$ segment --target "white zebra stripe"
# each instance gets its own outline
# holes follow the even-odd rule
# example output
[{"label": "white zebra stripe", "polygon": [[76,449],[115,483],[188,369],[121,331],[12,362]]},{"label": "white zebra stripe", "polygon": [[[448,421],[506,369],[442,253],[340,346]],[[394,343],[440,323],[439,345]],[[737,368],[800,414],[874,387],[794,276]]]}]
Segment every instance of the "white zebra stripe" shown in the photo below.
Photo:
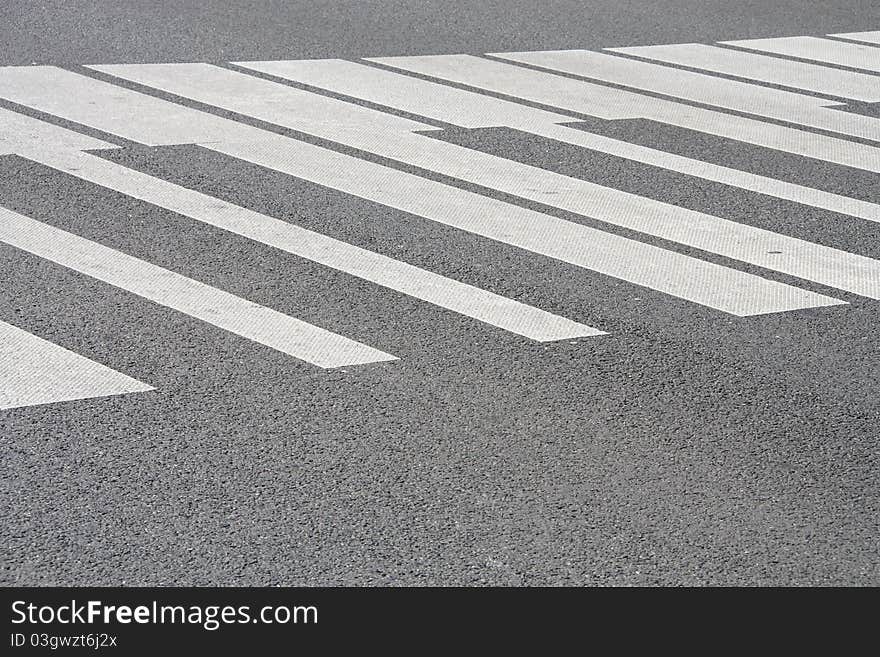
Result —
[{"label": "white zebra stripe", "polygon": [[876,72],[880,72],[880,52],[872,46],[856,43],[849,43],[808,36],[726,41],[721,43],[742,48],[804,59]]},{"label": "white zebra stripe", "polygon": [[880,45],[880,31],[870,31],[868,32],[863,32],[847,33],[828,35],[838,38],[848,39],[867,43]]},{"label": "white zebra stripe", "polygon": [[41,338],[10,324],[0,321],[0,410],[68,401],[152,391],[153,387]]},{"label": "white zebra stripe", "polygon": [[55,152],[23,152],[26,157],[78,177],[208,224],[413,297],[531,339],[543,342],[606,334],[599,330],[559,316],[329,237],[133,170],[87,153]]},{"label": "white zebra stripe", "polygon": [[880,101],[880,83],[876,76],[755,53],[696,43],[619,48],[610,48],[611,51],[748,79],[773,84],[870,103]]},{"label": "white zebra stripe", "polygon": [[567,127],[558,124],[573,121],[573,117],[550,112],[489,96],[343,60],[301,60],[239,63],[243,67],[455,125],[470,128],[505,126],[540,136],[653,166],[806,205],[880,223],[880,205],[841,195],[722,166]]},{"label": "white zebra stripe", "polygon": [[607,120],[632,119],[646,119],[845,166],[880,173],[880,148],[745,117],[693,106],[540,71],[469,55],[441,55],[409,57],[369,58],[374,62],[487,91]]},{"label": "white zebra stripe", "polygon": [[616,84],[722,108],[838,133],[844,135],[880,141],[880,121],[873,117],[828,109],[842,104],[815,97],[738,81],[708,76],[698,73],[602,53],[581,50],[509,53],[497,53],[493,55],[509,61],[528,64],[551,70]]},{"label": "white zebra stripe", "polygon": [[395,357],[368,346],[197,281],[4,208],[0,208],[0,241],[124,290],[320,367],[327,368],[395,360]]},{"label": "white zebra stripe", "polygon": [[412,133],[413,121],[207,64],[104,66],[101,70],[138,83],[255,118],[333,140],[375,154],[492,189],[723,256],[871,298],[880,299],[880,262],[872,259],[632,194]]},{"label": "white zebra stripe", "polygon": [[[209,125],[212,131],[205,147],[476,234],[729,313],[742,316],[841,304],[838,300],[556,218],[367,161],[263,131],[113,85],[49,67],[30,67],[16,72],[15,84],[7,83],[4,70],[0,68],[0,96],[119,136],[151,143],[170,143],[169,135],[180,139],[183,125],[194,126],[193,144]],[[166,135],[163,122],[152,117],[142,125],[136,118],[155,112],[162,117],[173,111],[176,122]],[[199,122],[206,115],[205,127]]]}]

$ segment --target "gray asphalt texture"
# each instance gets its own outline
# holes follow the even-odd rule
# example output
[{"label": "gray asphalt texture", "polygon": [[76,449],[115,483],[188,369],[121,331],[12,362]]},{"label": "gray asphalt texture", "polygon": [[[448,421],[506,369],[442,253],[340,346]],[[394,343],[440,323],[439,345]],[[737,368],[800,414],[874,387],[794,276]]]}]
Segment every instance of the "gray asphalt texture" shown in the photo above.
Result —
[{"label": "gray asphalt texture", "polygon": [[[735,267],[847,300],[849,305],[741,319],[541,257],[193,146],[105,150],[108,159],[604,329],[608,336],[545,344],[535,343],[12,156],[0,157],[0,205],[399,355],[399,362],[323,371],[7,246],[0,245],[0,318],[156,387],[156,392],[0,411],[0,583],[10,585],[257,585],[338,584],[363,585],[876,585],[880,584],[880,314],[877,302],[739,264]],[[877,2],[664,1],[358,2],[11,2],[0,4],[0,64],[79,64],[374,56],[626,46],[880,29]],[[880,259],[880,226],[594,153],[507,129],[447,130],[437,138],[771,230]],[[874,201],[880,196],[877,176],[643,121],[584,121],[590,130]],[[534,204],[523,205],[631,237],[627,231]],[[640,240],[694,255],[688,248],[639,235]]]}]

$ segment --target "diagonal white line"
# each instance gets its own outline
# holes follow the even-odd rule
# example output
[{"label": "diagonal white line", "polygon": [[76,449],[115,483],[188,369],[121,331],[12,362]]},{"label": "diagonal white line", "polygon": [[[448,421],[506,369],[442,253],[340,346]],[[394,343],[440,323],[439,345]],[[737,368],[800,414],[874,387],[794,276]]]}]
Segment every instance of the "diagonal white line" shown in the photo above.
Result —
[{"label": "diagonal white line", "polygon": [[574,117],[549,112],[513,102],[425,80],[343,60],[300,60],[239,63],[243,67],[439,121],[469,128],[506,126],[558,141],[696,177],[803,204],[880,223],[880,205],[796,184],[689,158],[558,124],[573,121]]},{"label": "diagonal white line", "polygon": [[0,207],[0,241],[119,288],[320,367],[328,368],[394,360],[395,357],[360,343],[184,276],[6,209]]},{"label": "diagonal white line", "polygon": [[880,72],[880,53],[874,46],[856,43],[849,43],[808,36],[729,41],[721,42],[728,45],[780,55],[793,57],[876,72]]},{"label": "diagonal white line", "polygon": [[867,43],[880,45],[880,30],[876,31],[859,32],[828,35],[838,38],[848,39]]},{"label": "diagonal white line", "polygon": [[[838,300],[570,222],[384,166],[260,130],[136,92],[51,67],[29,67],[25,70],[17,69],[9,80],[6,69],[0,70],[0,96],[120,136],[149,143],[170,143],[171,138],[181,138],[184,126],[192,126],[194,137],[204,137],[209,125],[211,141],[202,143],[205,147],[479,235],[740,316],[840,304]],[[163,117],[171,112],[177,120],[166,134],[161,121],[152,118],[141,124],[138,117],[155,114]],[[348,134],[358,134],[356,125]]]},{"label": "diagonal white line", "polygon": [[880,262],[861,256],[592,183],[410,132],[412,121],[222,68],[197,64],[173,64],[169,65],[128,65],[100,67],[104,70],[139,83],[268,122],[306,132],[407,164],[533,201],[758,266],[875,299],[880,299]]},{"label": "diagonal white line", "polygon": [[603,53],[580,50],[508,53],[498,53],[493,55],[507,60],[629,87],[722,108],[838,133],[844,135],[880,141],[880,120],[873,117],[828,109],[841,104],[802,94],[702,74]]},{"label": "diagonal white line", "polygon": [[151,391],[153,387],[36,336],[10,324],[0,321],[0,410],[67,401]]},{"label": "diagonal white line", "polygon": [[756,53],[696,43],[677,44],[607,49],[611,51],[748,79],[760,82],[775,84],[817,93],[871,103],[880,101],[880,81],[876,76]]},{"label": "diagonal white line", "polygon": [[467,55],[442,55],[438,56],[375,58],[368,60],[397,68],[540,104],[607,120],[646,119],[849,167],[880,173],[880,148],[759,120],[645,95],[501,62]]},{"label": "diagonal white line", "polygon": [[22,153],[31,159],[78,177],[208,224],[419,299],[537,341],[548,341],[602,335],[602,331],[516,301],[431,272],[395,259],[360,248],[303,228],[133,170],[87,153],[44,152]]}]

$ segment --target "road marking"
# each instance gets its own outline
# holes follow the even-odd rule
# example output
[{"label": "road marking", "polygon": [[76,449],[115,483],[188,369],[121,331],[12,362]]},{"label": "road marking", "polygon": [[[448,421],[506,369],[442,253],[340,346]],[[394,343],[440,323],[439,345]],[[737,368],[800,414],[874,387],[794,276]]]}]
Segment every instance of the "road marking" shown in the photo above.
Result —
[{"label": "road marking", "polygon": [[880,83],[876,76],[760,54],[695,43],[676,44],[606,49],[611,51],[645,58],[788,87],[870,103],[880,101]]},{"label": "road marking", "polygon": [[[224,138],[228,133],[227,120],[204,113],[194,113],[190,108],[140,94],[137,114],[130,114],[131,107],[126,101],[133,92],[117,86],[96,81],[60,68],[42,65],[17,67],[13,66],[0,67],[0,95],[14,102],[85,125],[90,125],[90,118],[97,114],[101,115],[101,128],[104,132],[122,136],[133,141],[152,146],[198,143],[206,143]],[[261,132],[246,125],[240,125],[238,137],[242,139],[257,139]]]},{"label": "road marking", "polygon": [[[534,340],[547,341],[602,335],[602,331],[387,257],[364,250],[307,230],[118,166],[99,158],[63,156],[54,148],[90,149],[111,148],[115,146],[0,108],[0,149],[21,154],[56,168],[62,166],[70,173],[177,212],[423,300]],[[99,101],[97,105],[79,104],[73,90],[76,80],[47,67],[40,67],[38,83],[65,89],[71,99],[68,116],[71,120],[88,119],[93,115],[88,108],[116,107],[99,123],[102,130],[153,145],[172,143],[175,139],[190,142],[206,137],[210,140],[231,136],[235,139],[264,138],[267,133],[160,100],[138,94],[138,114],[148,118],[144,124],[128,119],[124,104],[118,104],[117,100],[130,97],[111,85],[99,83],[88,86]],[[17,99],[38,105],[48,111],[58,111],[60,105],[50,98],[46,106],[41,102],[44,97],[32,93],[23,76],[13,75]],[[153,114],[172,116],[175,122],[167,129]],[[230,126],[235,126],[234,135],[230,135]],[[210,129],[201,124],[201,116]]]},{"label": "road marking", "polygon": [[67,401],[151,391],[153,387],[0,320],[0,410]]},{"label": "road marking", "polygon": [[573,117],[549,112],[509,101],[344,60],[302,60],[292,61],[243,62],[240,66],[424,117],[467,128],[504,126],[623,158],[767,195],[880,223],[880,205],[840,195],[713,164],[564,126],[558,124],[573,121]]},{"label": "road marking", "polygon": [[796,93],[703,74],[597,52],[582,50],[529,52],[493,53],[498,58],[638,89],[732,110],[856,137],[880,141],[880,121],[873,117],[828,109],[843,106],[836,102]]},{"label": "road marking", "polygon": [[92,66],[88,68],[188,99],[211,105],[319,137],[343,143],[356,144],[360,135],[410,133],[415,131],[436,130],[434,126],[330,98],[242,73],[204,63],[177,63],[172,64],[120,65]]},{"label": "road marking", "polygon": [[124,290],[315,365],[326,368],[395,360],[392,356],[357,342],[152,264],[6,209],[0,207],[0,241]]},{"label": "road marking", "polygon": [[836,305],[843,302],[820,295],[547,215],[356,158],[279,137],[275,139],[254,143],[231,142],[211,146],[219,152],[329,187],[493,240],[739,316],[755,315],[803,308]]},{"label": "road marking", "polygon": [[384,119],[384,113],[226,69],[197,64],[103,66],[101,70],[170,93],[325,138],[405,163],[492,189],[713,253],[871,298],[880,299],[880,261],[694,211],[412,133],[412,124],[418,129],[426,126],[406,119],[400,124]]},{"label": "road marking", "polygon": [[871,71],[880,72],[880,52],[873,46],[854,43],[849,43],[808,36],[726,41],[721,43],[742,48],[815,61]]},{"label": "road marking", "polygon": [[[436,129],[433,126],[363,107],[327,98],[302,90],[205,63],[174,63],[169,64],[117,65],[99,65],[86,67],[123,79],[188,98],[252,116],[257,114],[265,120],[283,119],[286,127],[333,140],[343,134],[355,136],[363,132],[407,132]],[[147,112],[159,111],[150,101],[140,101],[139,105]],[[212,137],[220,132],[220,125],[213,123]],[[187,114],[187,123],[199,120]]]},{"label": "road marking", "polygon": [[569,116],[542,110],[506,100],[480,94],[354,62],[338,59],[296,60],[235,62],[238,66],[415,114],[465,128],[482,128],[506,126],[524,130],[534,127],[577,120]]},{"label": "road marking", "polygon": [[21,114],[0,108],[0,155],[18,154],[23,151],[33,149],[44,149],[50,146],[57,149],[86,150],[116,148],[116,145],[86,136],[79,133],[46,123]]},{"label": "road marking", "polygon": [[847,39],[880,45],[880,31],[872,31],[868,32],[860,32],[828,35],[834,37]]},{"label": "road marking", "polygon": [[393,67],[556,108],[609,120],[630,119],[648,119],[739,141],[859,169],[880,173],[880,148],[740,116],[688,105],[539,71],[468,55],[439,55],[432,56],[373,58],[368,60]]},{"label": "road marking", "polygon": [[[226,119],[222,125],[227,140],[204,143],[204,147],[444,224],[738,316],[756,315],[804,308],[837,305],[842,301],[570,222],[417,176],[261,130],[262,140],[250,141],[256,129]],[[67,75],[51,74],[54,85],[47,85],[43,67],[27,67],[32,76],[25,92],[16,93],[16,87],[6,84],[0,69],[0,94],[16,102],[128,138],[136,134],[152,142],[167,142],[162,121],[150,120],[151,131],[145,134],[141,126],[133,126],[134,120],[120,121],[116,117],[137,117],[155,110],[165,116],[171,103],[65,71]],[[202,112],[189,108],[189,116],[179,116],[180,120],[197,124]],[[195,143],[174,126],[174,134],[189,143]],[[96,94],[103,100],[99,103],[92,101]]]},{"label": "road marking", "polygon": [[94,155],[83,153],[31,152],[26,157],[72,175],[202,222],[368,281],[531,339],[543,342],[606,334],[599,330],[513,300],[291,224],[116,164]]}]

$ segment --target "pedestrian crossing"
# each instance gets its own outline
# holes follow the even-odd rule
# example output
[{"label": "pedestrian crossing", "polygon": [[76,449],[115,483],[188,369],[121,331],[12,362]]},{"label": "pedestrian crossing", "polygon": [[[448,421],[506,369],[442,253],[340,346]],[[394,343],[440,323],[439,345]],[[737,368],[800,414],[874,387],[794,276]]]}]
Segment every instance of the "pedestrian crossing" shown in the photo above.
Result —
[{"label": "pedestrian crossing", "polygon": [[[818,62],[861,70],[880,72],[880,57],[870,45],[845,42],[809,36],[731,41],[722,42],[726,45]],[[868,39],[872,38],[869,34]]]},{"label": "pedestrian crossing", "polygon": [[7,244],[152,301],[320,367],[329,368],[395,360],[391,355],[218,289],[9,210],[0,208],[0,241]]},{"label": "pedestrian crossing", "polygon": [[827,131],[843,135],[876,141],[880,140],[880,120],[856,114],[834,111],[830,108],[840,105],[821,98],[722,78],[713,78],[694,72],[668,67],[659,67],[654,64],[619,56],[619,49],[616,54],[581,51],[557,51],[522,53],[498,53],[497,57],[554,71],[624,86],[642,92],[648,92],[717,108]]},{"label": "pedestrian crossing", "polygon": [[[365,58],[357,62],[334,59],[249,62],[0,67],[0,155],[14,155],[206,225],[460,315],[485,326],[539,342],[598,337],[610,332],[602,322],[565,317],[419,266],[235,204],[101,157],[101,151],[189,144],[383,206],[595,276],[610,277],[738,318],[845,305],[849,295],[880,300],[880,260],[545,169],[436,138],[445,129],[511,128],[541,138],[860,221],[880,223],[876,194],[857,198],[615,138],[568,124],[590,118],[606,121],[643,119],[873,174],[880,173],[880,118],[840,110],[849,102],[880,101],[880,39],[875,31],[818,37],[790,37],[704,44],[677,44],[585,50]],[[361,366],[398,360],[392,353],[273,309],[12,210],[0,207],[0,242],[320,368]],[[162,382],[142,383],[0,320],[0,409],[153,390]]]},{"label": "pedestrian crossing", "polygon": [[206,195],[116,164],[92,154],[81,152],[37,152],[28,155],[29,159],[82,179],[271,247],[343,272],[534,340],[543,342],[601,335],[602,331],[408,264]]},{"label": "pedestrian crossing", "polygon": [[818,64],[780,58],[756,52],[743,51],[698,43],[679,44],[608,49],[609,52],[620,53],[650,60],[733,76],[747,81],[768,83],[823,95],[869,103],[880,102],[880,92],[876,77],[867,73],[826,67]]},{"label": "pedestrian crossing", "polygon": [[[17,87],[6,87],[0,74],[0,94],[39,110],[121,137],[150,145],[161,145],[177,139],[275,170],[418,216],[589,270],[608,275],[739,316],[762,314],[841,303],[828,297],[578,224],[413,174],[235,122],[126,89],[60,70],[32,67],[20,74]],[[355,109],[348,123],[325,121],[313,130],[323,136],[345,139],[369,129],[367,115]],[[326,117],[326,107],[308,107],[309,115],[296,113],[290,123],[309,131],[315,123],[307,117]],[[391,116],[387,124],[408,131],[399,134],[414,136],[407,130],[431,127]],[[382,148],[370,132],[349,142]],[[175,122],[169,129],[160,119],[166,111],[173,112]],[[249,88],[229,97],[247,104]],[[134,125],[124,118],[131,116],[157,117]],[[544,175],[544,171],[529,167],[525,174]],[[380,136],[390,139],[399,133],[384,130]],[[563,184],[578,185],[581,181],[567,178]],[[186,139],[183,134],[187,127],[192,130]],[[205,89],[208,78],[197,87]],[[181,69],[192,76],[192,68]],[[511,161],[508,166],[523,170]],[[214,66],[199,70],[213,72]],[[280,112],[276,120],[286,120]],[[420,160],[428,168],[434,164]],[[360,128],[347,128],[359,122]],[[288,89],[279,85],[282,94]]]},{"label": "pedestrian crossing", "polygon": [[845,140],[839,137],[803,130],[744,115],[727,113],[704,106],[691,105],[634,91],[559,75],[553,72],[509,65],[513,58],[506,62],[467,55],[378,58],[369,60],[403,70],[471,87],[480,91],[498,94],[572,112],[580,115],[609,120],[644,119],[844,166],[880,174],[880,149],[874,146]]},{"label": "pedestrian crossing", "polygon": [[[834,250],[602,186],[411,133],[431,127],[403,119],[379,121],[390,115],[209,65],[170,65],[100,67],[125,79],[202,102],[359,149],[490,189],[637,231],[872,298],[880,298],[880,262]],[[737,314],[765,313],[763,304],[752,310],[740,310]],[[718,286],[713,275],[704,284]]]},{"label": "pedestrian crossing", "polygon": [[[507,127],[568,144],[743,189],[871,221],[880,222],[880,205],[698,160],[568,127],[563,124],[576,120],[576,116],[551,112],[490,96],[344,60],[309,60],[305,61],[241,62],[242,67],[320,89],[464,128]],[[875,97],[880,93],[874,76],[864,76],[870,84],[865,86],[865,96]]]},{"label": "pedestrian crossing", "polygon": [[873,31],[871,32],[845,33],[830,35],[831,36],[837,38],[880,45],[880,31]]},{"label": "pedestrian crossing", "polygon": [[58,402],[151,391],[153,387],[61,347],[10,324],[0,321],[0,410]]}]

